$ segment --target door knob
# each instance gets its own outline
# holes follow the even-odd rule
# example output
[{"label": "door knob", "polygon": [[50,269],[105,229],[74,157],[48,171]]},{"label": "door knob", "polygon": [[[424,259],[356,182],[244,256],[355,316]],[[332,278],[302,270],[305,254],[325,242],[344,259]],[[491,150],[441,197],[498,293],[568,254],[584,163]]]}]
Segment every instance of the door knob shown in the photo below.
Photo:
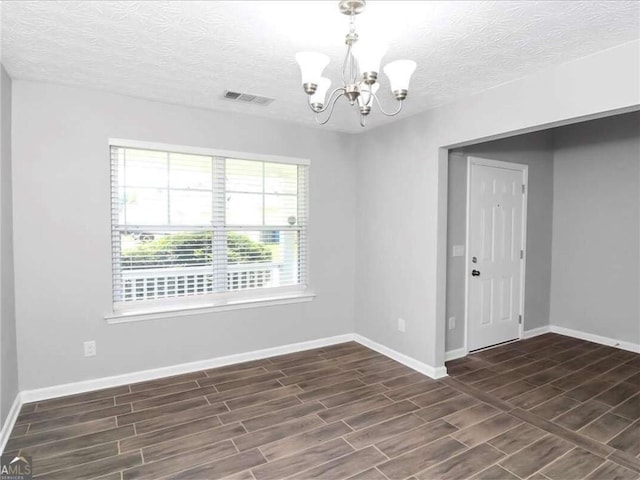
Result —
[{"label": "door knob", "polygon": [[472,269],[471,275],[475,277],[476,276],[480,276],[480,271],[474,269],[473,271]]}]

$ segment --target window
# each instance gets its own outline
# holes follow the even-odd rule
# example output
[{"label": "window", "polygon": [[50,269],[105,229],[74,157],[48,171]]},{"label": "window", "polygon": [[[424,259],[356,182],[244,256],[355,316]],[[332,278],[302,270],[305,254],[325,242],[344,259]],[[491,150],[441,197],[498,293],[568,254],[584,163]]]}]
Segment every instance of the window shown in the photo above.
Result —
[{"label": "window", "polygon": [[120,143],[111,145],[112,207],[112,257],[114,310],[123,307],[183,302],[196,298],[215,305],[235,298],[260,297],[304,288],[306,283],[306,246],[308,165],[302,160],[281,159],[269,160],[192,153],[194,149],[136,147]]}]

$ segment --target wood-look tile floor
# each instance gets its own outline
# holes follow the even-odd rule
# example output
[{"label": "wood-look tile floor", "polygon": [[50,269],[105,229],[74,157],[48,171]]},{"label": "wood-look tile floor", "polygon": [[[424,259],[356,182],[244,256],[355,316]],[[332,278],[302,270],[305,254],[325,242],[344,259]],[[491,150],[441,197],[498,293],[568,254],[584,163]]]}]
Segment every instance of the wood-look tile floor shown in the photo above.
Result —
[{"label": "wood-look tile floor", "polygon": [[447,364],[451,377],[434,381],[354,342],[278,357],[24,405],[5,451],[33,456],[35,478],[124,480],[135,479],[348,479],[552,479],[639,479],[640,471],[640,355],[552,334],[493,348]]}]

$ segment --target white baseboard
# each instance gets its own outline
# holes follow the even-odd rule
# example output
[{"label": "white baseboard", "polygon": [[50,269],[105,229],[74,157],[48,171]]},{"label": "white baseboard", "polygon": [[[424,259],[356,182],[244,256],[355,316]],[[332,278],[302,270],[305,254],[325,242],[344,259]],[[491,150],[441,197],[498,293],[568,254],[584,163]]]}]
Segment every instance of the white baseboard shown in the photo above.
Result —
[{"label": "white baseboard", "polygon": [[21,398],[21,394],[18,393],[8,413],[7,417],[0,430],[0,452],[4,453],[4,449],[6,445],[10,435],[13,429],[19,413],[23,403]]},{"label": "white baseboard", "polygon": [[[22,391],[16,398],[5,423],[0,431],[0,445],[4,446],[22,405],[28,403],[150,380],[254,360],[337,344],[351,341],[355,341],[434,379],[442,378],[447,376],[446,366],[434,367],[399,352],[358,334],[345,334],[336,336],[215,358],[119,375],[30,390]],[[529,338],[551,332],[619,348],[640,354],[640,345],[556,326],[545,326],[523,332],[523,338]],[[464,357],[467,353],[463,348],[444,353],[446,361]]]},{"label": "white baseboard", "polygon": [[[596,343],[608,346],[611,346],[636,353],[640,353],[640,344],[636,344],[631,342],[622,341],[581,331],[553,325],[546,325],[546,326],[524,331],[522,339],[531,338],[548,333],[555,333]],[[464,348],[445,352],[445,361],[448,361],[463,357],[468,353]]]},{"label": "white baseboard", "polygon": [[611,346],[636,353],[640,353],[640,344],[628,342],[584,332],[563,327],[552,325],[550,327],[551,332],[584,340],[608,346]]},{"label": "white baseboard", "polygon": [[354,334],[346,334],[326,338],[281,346],[204,360],[113,376],[76,382],[37,389],[23,391],[21,395],[23,403],[27,403],[118,386],[203,370],[291,353],[342,343],[354,340]]},{"label": "white baseboard", "polygon": [[584,340],[608,346],[611,346],[636,353],[640,353],[640,344],[619,340],[573,329],[571,329],[555,325],[548,325],[523,332],[523,338],[530,338],[549,333],[554,333]]},{"label": "white baseboard", "polygon": [[531,338],[551,332],[551,327],[548,325],[545,326],[529,330],[525,330],[523,333],[523,337],[521,338],[526,339]]},{"label": "white baseboard", "polygon": [[449,361],[454,360],[465,357],[468,353],[466,349],[464,348],[460,348],[458,349],[452,350],[445,352],[445,361]]},{"label": "white baseboard", "polygon": [[446,367],[434,367],[401,353],[367,338],[358,334],[354,334],[354,340],[357,342],[390,358],[434,379],[442,378],[447,376]]},{"label": "white baseboard", "polygon": [[124,374],[30,390],[21,391],[21,403],[28,403],[118,386],[219,367],[291,353],[352,341],[355,341],[395,360],[411,368],[432,378],[441,378],[446,376],[446,367],[436,368],[416,360],[357,334],[346,334],[337,336],[248,352],[210,359]]}]

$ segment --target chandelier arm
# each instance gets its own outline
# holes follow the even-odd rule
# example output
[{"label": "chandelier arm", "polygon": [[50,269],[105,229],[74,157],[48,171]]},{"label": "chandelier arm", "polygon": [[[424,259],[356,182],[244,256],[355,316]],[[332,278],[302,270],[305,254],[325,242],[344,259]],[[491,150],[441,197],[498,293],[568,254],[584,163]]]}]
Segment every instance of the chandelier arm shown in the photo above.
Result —
[{"label": "chandelier arm", "polygon": [[[326,106],[319,110],[315,110],[309,102],[308,103],[309,106],[312,111],[317,114],[317,113],[321,113],[327,110],[333,99],[333,96],[337,93],[335,92],[341,91],[342,93],[346,92],[344,87],[338,87],[332,91],[328,98],[329,98],[327,102]],[[340,97],[340,95],[339,94],[336,98],[336,99]]]},{"label": "chandelier arm", "polygon": [[397,110],[395,112],[391,113],[386,112],[383,108],[380,101],[375,93],[371,93],[377,104],[380,111],[386,116],[394,116],[400,113],[402,109],[403,104],[403,100],[399,100],[399,106]]},{"label": "chandelier arm", "polygon": [[[335,105],[337,101],[343,94],[342,92],[341,94],[337,95],[330,104],[331,106],[330,110],[328,115],[324,121],[320,121],[319,118],[319,113],[320,113],[326,110],[329,105],[329,103],[327,103],[327,107],[326,107],[322,110],[320,112],[316,112],[316,117],[315,115],[316,123],[319,125],[324,125],[331,119],[334,109]],[[344,90],[343,88],[339,88],[334,91],[334,92],[338,90]]]}]

